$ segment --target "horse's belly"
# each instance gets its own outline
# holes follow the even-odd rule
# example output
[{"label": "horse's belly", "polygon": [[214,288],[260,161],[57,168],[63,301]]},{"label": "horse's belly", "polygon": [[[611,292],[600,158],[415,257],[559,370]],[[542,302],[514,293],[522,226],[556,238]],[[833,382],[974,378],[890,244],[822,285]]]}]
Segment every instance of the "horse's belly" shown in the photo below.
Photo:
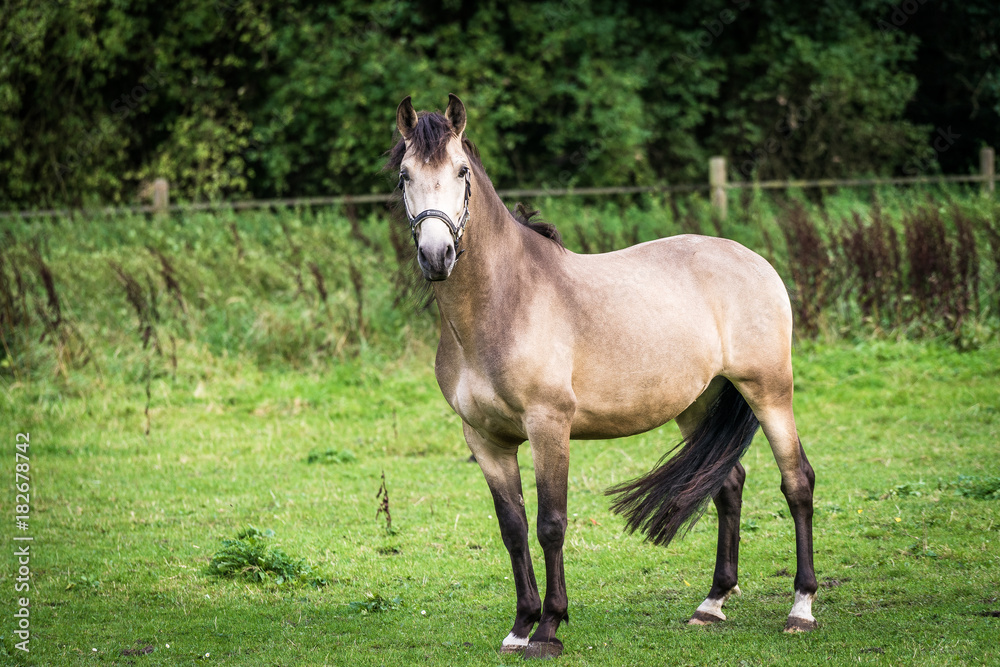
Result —
[{"label": "horse's belly", "polygon": [[[676,324],[670,330],[657,332],[655,326],[638,327],[627,333],[608,334],[605,339],[614,342],[601,346],[591,344],[580,347],[591,352],[575,357],[572,382],[577,407],[572,432],[574,438],[612,438],[641,433],[657,427],[675,418],[699,397],[722,368],[721,346],[710,342],[717,339],[704,333],[711,330],[707,323],[697,329],[697,318],[692,317],[684,325]],[[642,339],[633,334],[636,330],[647,332]],[[641,318],[634,317],[632,321],[641,323]]]},{"label": "horse's belly", "polygon": [[579,388],[577,392],[577,407],[570,436],[575,439],[598,439],[628,436],[653,429],[673,419],[691,405],[707,387],[713,377],[699,377],[694,373],[688,373],[686,377],[655,377],[636,378],[630,383],[609,383]]}]

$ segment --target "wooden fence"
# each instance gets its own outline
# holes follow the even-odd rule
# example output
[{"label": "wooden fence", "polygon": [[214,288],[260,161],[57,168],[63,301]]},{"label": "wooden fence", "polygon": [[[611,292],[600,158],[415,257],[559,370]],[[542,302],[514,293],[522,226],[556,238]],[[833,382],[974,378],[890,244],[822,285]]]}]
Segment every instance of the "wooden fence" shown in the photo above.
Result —
[{"label": "wooden fence", "polygon": [[855,179],[830,179],[767,181],[746,181],[728,182],[726,178],[727,170],[725,157],[713,157],[710,161],[710,183],[712,204],[724,219],[728,206],[728,190],[749,188],[770,189],[865,186],[878,185],[901,185],[927,183],[960,182],[981,183],[983,192],[989,196],[993,196],[996,184],[996,161],[995,152],[992,147],[983,147],[980,152],[980,171],[979,175],[955,176],[922,176],[887,178]]},{"label": "wooden fence", "polygon": [[[747,189],[829,188],[887,185],[931,184],[940,183],[981,183],[983,192],[992,197],[996,188],[996,158],[994,148],[983,147],[980,152],[980,174],[957,176],[922,176],[887,178],[751,181],[728,181],[727,176],[727,162],[725,157],[712,157],[709,162],[709,182],[700,184],[666,184],[647,186],[518,189],[499,190],[498,194],[504,198],[585,195],[602,195],[671,192],[709,191],[712,205],[724,219],[728,213],[728,190]],[[169,185],[165,178],[154,181],[151,190],[153,204],[121,207],[34,210],[0,213],[0,219],[18,218],[87,216],[222,210],[242,210],[268,208],[305,207],[389,202],[393,195],[385,193],[352,195],[170,204]]]}]

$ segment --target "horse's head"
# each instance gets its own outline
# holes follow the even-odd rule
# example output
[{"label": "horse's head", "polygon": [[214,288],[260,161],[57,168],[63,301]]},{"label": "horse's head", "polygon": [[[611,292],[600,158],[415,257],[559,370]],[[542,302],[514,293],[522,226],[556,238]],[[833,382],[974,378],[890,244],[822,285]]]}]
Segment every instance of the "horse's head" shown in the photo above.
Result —
[{"label": "horse's head", "polygon": [[449,94],[449,103],[444,115],[428,114],[418,116],[408,95],[397,108],[397,126],[405,144],[405,152],[400,163],[399,186],[403,193],[403,201],[417,250],[418,263],[425,278],[434,281],[445,280],[451,273],[459,254],[456,247],[464,231],[468,217],[472,174],[469,159],[463,147],[462,136],[466,123],[466,109],[457,96]]}]

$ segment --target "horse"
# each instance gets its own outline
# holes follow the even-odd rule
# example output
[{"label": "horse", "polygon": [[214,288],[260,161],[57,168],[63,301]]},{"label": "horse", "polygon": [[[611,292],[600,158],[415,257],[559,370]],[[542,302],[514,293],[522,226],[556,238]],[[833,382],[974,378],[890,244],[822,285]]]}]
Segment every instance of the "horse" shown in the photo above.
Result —
[{"label": "horse", "polygon": [[[629,531],[641,531],[653,544],[664,545],[699,516],[711,497],[719,516],[717,556],[711,589],[688,623],[700,626],[726,620],[722,605],[739,590],[737,576],[744,469],[739,460],[761,426],[780,470],[782,490],[795,526],[796,562],[793,604],[784,630],[791,633],[817,628],[811,609],[818,588],[813,563],[812,530],[814,475],[798,435],[793,412],[792,315],[787,289],[768,261],[735,241],[692,234],[663,238],[603,254],[576,254],[564,248],[554,227],[512,214],[495,191],[474,145],[465,135],[467,112],[459,97],[450,94],[446,112],[416,112],[408,95],[396,108],[398,138],[387,153],[385,171],[398,171],[401,206],[409,222],[420,272],[433,291],[441,322],[434,374],[445,399],[462,420],[464,437],[490,488],[502,539],[510,558],[517,601],[512,629],[499,649],[533,658],[557,657],[564,648],[555,633],[569,614],[563,564],[570,440],[619,438],[644,432],[675,420],[684,439],[647,474],[606,490]],[[528,546],[529,531],[516,453],[528,440],[537,483],[537,538],[545,556],[545,598],[541,601]]]}]

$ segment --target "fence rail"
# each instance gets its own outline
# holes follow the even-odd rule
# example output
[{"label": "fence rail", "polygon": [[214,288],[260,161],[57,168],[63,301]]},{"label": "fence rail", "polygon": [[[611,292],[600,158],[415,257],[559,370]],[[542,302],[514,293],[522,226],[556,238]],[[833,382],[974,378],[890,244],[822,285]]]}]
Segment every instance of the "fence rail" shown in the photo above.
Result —
[{"label": "fence rail", "polygon": [[[709,182],[698,184],[664,184],[645,186],[513,189],[498,190],[498,194],[504,198],[525,197],[600,195],[710,191],[712,204],[722,217],[726,217],[729,190],[752,189],[824,188],[947,183],[981,183],[983,192],[990,196],[996,191],[995,150],[986,146],[980,152],[980,174],[875,178],[749,181],[728,181],[726,157],[712,157],[709,164]],[[157,179],[152,186],[153,204],[83,209],[53,209],[0,212],[0,219],[113,215],[221,210],[247,210],[252,209],[384,203],[392,200],[393,194],[376,193],[371,194],[206,202],[169,204],[169,185],[165,179]]]}]

